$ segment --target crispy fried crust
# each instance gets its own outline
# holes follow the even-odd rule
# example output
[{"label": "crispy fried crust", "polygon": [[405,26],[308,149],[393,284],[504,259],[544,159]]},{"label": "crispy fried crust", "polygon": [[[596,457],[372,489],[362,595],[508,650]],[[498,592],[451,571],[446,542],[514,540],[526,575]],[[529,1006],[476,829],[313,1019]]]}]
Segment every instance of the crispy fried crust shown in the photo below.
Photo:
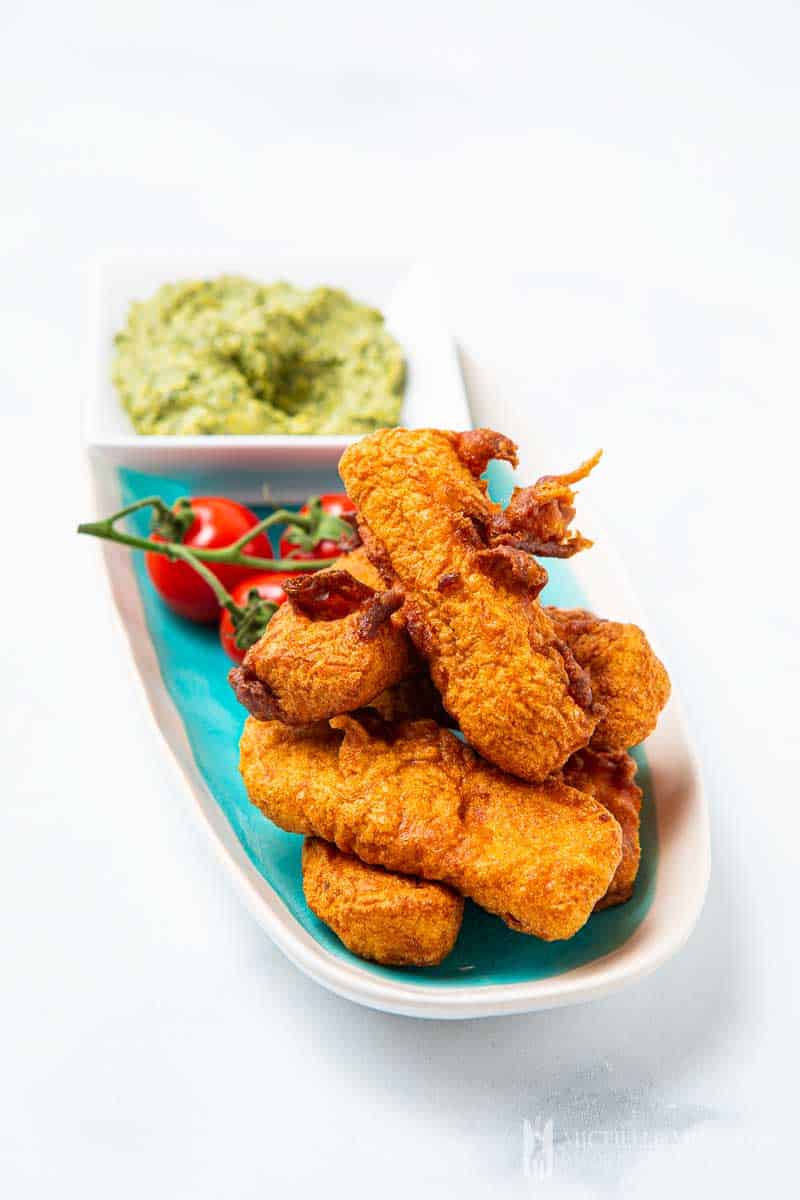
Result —
[{"label": "crispy fried crust", "polygon": [[[463,901],[452,889],[367,865],[318,838],[306,838],[303,851],[303,881],[307,901],[316,915],[333,929],[350,950],[362,957],[389,965],[432,965],[443,960],[453,947],[461,924]],[[639,824],[642,793],[634,781],[636,763],[626,754],[609,754],[586,749],[575,753],[562,770],[565,783],[594,798],[612,813],[622,829],[622,857],[607,892],[595,905],[595,911],[626,902],[632,895],[640,861]]]},{"label": "crispy fried crust", "polygon": [[337,564],[314,574],[301,576],[287,581],[285,587],[292,608],[313,619],[324,620],[337,620],[364,606],[365,602],[375,595],[375,589],[360,581]]},{"label": "crispy fried crust", "polygon": [[[345,452],[339,470],[358,509],[365,548],[385,579],[398,583],[406,596],[404,612],[411,639],[429,662],[431,674],[446,707],[473,746],[494,763],[529,781],[543,780],[589,740],[597,721],[586,676],[573,664],[551,621],[534,598],[544,571],[520,545],[506,545],[523,537],[524,504],[518,505],[520,524],[510,531],[498,506],[492,504],[470,470],[479,468],[497,436],[487,431],[482,444],[471,443],[465,462],[458,456],[465,436],[438,431],[394,429],[366,437]],[[563,483],[545,497],[548,505],[566,503]]]},{"label": "crispy fried crust", "polygon": [[670,696],[670,681],[665,668],[653,652],[643,631],[635,625],[603,620],[584,610],[558,610],[549,607],[546,612],[571,648],[579,664],[589,672],[595,700],[606,709],[592,736],[591,746],[599,750],[624,751],[644,740],[654,730],[659,714]]},{"label": "crispy fried crust", "polygon": [[240,768],[251,800],[274,822],[290,832],[317,835],[372,865],[449,884],[518,930],[549,940],[569,938],[583,926],[597,901],[605,894],[620,861],[622,837],[618,823],[602,805],[555,779],[539,785],[526,784],[486,764],[452,734],[428,720],[390,725],[344,716],[316,729],[294,730],[277,722],[247,721],[241,742]]},{"label": "crispy fried crust", "polygon": [[594,907],[598,910],[625,902],[632,896],[640,861],[640,846],[639,835],[642,792],[635,782],[636,762],[626,753],[606,753],[585,749],[576,753],[564,767],[563,780],[570,786],[593,797],[611,812],[622,829],[622,857],[607,892]]},{"label": "crispy fried crust", "polygon": [[331,569],[341,569],[346,571],[355,579],[376,591],[380,591],[385,585],[379,572],[370,560],[365,547],[359,546],[358,548],[341,557],[333,564]]},{"label": "crispy fried crust", "polygon": [[365,959],[392,966],[433,966],[441,962],[452,950],[460,929],[464,904],[463,897],[446,885],[389,872],[379,866],[369,866],[320,838],[305,838],[302,856],[303,886],[307,903],[314,913],[329,926],[352,952]]},{"label": "crispy fried crust", "polygon": [[452,726],[452,720],[443,708],[440,695],[434,686],[429,673],[424,667],[407,678],[395,684],[370,701],[367,708],[374,711],[385,721],[390,722],[423,718],[429,718],[444,726]]},{"label": "crispy fried crust", "polygon": [[241,703],[259,720],[277,719],[293,725],[305,724],[359,708],[412,672],[418,662],[405,633],[398,609],[403,599],[396,592],[379,590],[384,586],[361,548],[337,562],[336,566],[300,583],[297,597],[282,606],[270,621],[262,638],[247,653],[241,667],[233,669],[228,677]]},{"label": "crispy fried crust", "polygon": [[454,447],[459,458],[475,478],[480,478],[491,460],[504,460],[514,467],[518,466],[517,448],[514,442],[506,436],[485,428],[479,428],[453,434],[452,439]]},{"label": "crispy fried crust", "polygon": [[492,522],[492,533],[495,541],[521,549],[527,553],[547,557],[567,558],[584,549],[591,547],[592,542],[579,533],[570,531],[569,527],[575,515],[573,485],[587,477],[601,457],[603,451],[599,451],[575,470],[565,474],[541,477],[534,485],[523,488],[515,488],[508,505]]}]

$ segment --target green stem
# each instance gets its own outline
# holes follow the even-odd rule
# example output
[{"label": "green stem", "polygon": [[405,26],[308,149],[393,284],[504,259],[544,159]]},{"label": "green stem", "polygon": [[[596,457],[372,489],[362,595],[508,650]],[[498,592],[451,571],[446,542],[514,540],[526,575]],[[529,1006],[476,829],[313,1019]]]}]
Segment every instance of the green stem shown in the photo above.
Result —
[{"label": "green stem", "polygon": [[249,592],[246,606],[239,606],[206,563],[223,563],[256,568],[268,572],[284,571],[288,572],[311,571],[330,566],[330,559],[309,560],[265,559],[242,553],[240,549],[260,533],[273,525],[292,523],[308,531],[314,518],[297,514],[281,509],[273,512],[228,546],[217,549],[203,549],[185,546],[182,542],[145,538],[122,532],[116,528],[116,522],[133,513],[149,507],[155,510],[159,522],[174,515],[159,497],[151,496],[130,504],[105,519],[79,525],[77,532],[185,562],[207,583],[220,606],[231,615],[237,647],[245,651],[261,635],[277,606],[262,599],[256,590]]},{"label": "green stem", "polygon": [[[192,548],[190,552],[193,559],[203,562],[222,563],[245,566],[269,572],[291,572],[314,571],[331,565],[329,559],[302,560],[286,559],[267,559],[240,553],[238,544],[245,544],[251,540],[257,527],[253,527],[244,538],[226,547],[215,549]],[[78,526],[77,532],[137,549],[164,555],[170,558],[185,558],[184,548],[179,543],[159,541],[122,532],[113,527],[116,520],[153,502],[151,498],[124,509],[101,521],[83,523]],[[277,511],[271,516],[278,517]]]},{"label": "green stem", "polygon": [[221,607],[228,609],[232,616],[242,613],[242,611],[222,584],[212,571],[196,558],[195,553],[187,548],[175,546],[172,557],[184,561],[204,579],[214,594]]},{"label": "green stem", "polygon": [[276,524],[296,524],[308,529],[313,518],[279,508],[247,531],[238,539],[225,548],[230,551],[235,551],[240,549],[260,533]]},{"label": "green stem", "polygon": [[[127,506],[116,512],[110,517],[106,519],[107,523],[112,524],[126,516],[147,507],[151,507],[155,509],[157,518],[172,515],[172,511],[164,502],[161,497],[155,496],[150,496],[139,500]],[[104,522],[98,522],[97,524],[106,523]]]}]

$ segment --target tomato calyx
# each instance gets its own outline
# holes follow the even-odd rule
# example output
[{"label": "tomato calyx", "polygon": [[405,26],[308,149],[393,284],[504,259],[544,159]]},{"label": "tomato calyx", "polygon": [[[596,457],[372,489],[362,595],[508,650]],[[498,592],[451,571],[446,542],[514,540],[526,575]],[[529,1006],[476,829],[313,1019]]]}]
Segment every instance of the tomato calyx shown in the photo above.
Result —
[{"label": "tomato calyx", "polygon": [[263,634],[270,620],[279,607],[276,603],[264,599],[256,588],[252,588],[248,593],[245,605],[241,606],[232,600],[224,605],[230,617],[233,628],[234,642],[238,649],[244,651],[257,642]]},{"label": "tomato calyx", "polygon": [[282,539],[295,548],[288,553],[290,558],[295,551],[307,554],[314,550],[320,542],[327,541],[334,543],[345,553],[358,546],[359,538],[354,519],[350,515],[340,516],[325,511],[320,497],[316,497],[308,502],[307,509],[302,526],[293,523],[288,525]]},{"label": "tomato calyx", "polygon": [[171,508],[161,506],[154,508],[153,516],[151,524],[151,534],[162,538],[168,542],[176,542],[181,543],[196,519],[196,515],[192,507],[191,500],[187,497],[180,497]]},{"label": "tomato calyx", "polygon": [[297,574],[280,574],[272,575],[265,573],[239,583],[234,589],[227,602],[223,602],[219,626],[220,642],[226,653],[236,662],[241,663],[250,647],[260,639],[277,610],[287,601],[288,595],[284,585],[297,578]]}]

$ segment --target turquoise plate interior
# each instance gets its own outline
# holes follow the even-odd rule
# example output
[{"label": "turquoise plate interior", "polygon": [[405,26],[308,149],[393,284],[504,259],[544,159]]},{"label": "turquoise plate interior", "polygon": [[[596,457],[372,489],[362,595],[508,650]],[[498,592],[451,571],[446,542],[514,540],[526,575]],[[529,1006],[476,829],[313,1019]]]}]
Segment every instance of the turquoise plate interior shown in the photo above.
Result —
[{"label": "turquoise plate interior", "polygon": [[[401,976],[405,982],[451,987],[517,983],[556,976],[610,953],[630,938],[649,908],[653,896],[657,853],[656,823],[646,759],[641,747],[633,751],[638,765],[638,781],[645,794],[641,823],[642,861],[634,896],[627,904],[594,914],[580,933],[567,942],[546,943],[511,930],[499,920],[468,902],[460,935],[454,951],[440,967],[397,970],[356,960],[335,936],[307,907],[303,895],[300,862],[302,838],[277,829],[250,804],[237,769],[238,741],[245,717],[225,679],[231,664],[220,645],[215,627],[197,626],[172,614],[161,602],[147,579],[142,554],[136,554],[135,570],[148,627],[156,651],[164,683],[182,719],[199,770],[249,858],[305,930],[325,949],[378,975]],[[212,495],[212,487],[194,475],[190,489],[186,481],[123,469],[118,473],[123,504],[157,493],[169,501],[192,492]],[[568,564],[553,559],[547,562],[550,581],[543,595],[545,602],[563,607],[580,607],[587,603]],[[493,463],[487,473],[494,500],[505,504],[513,484],[504,464]],[[148,515],[138,514],[132,519],[137,532],[147,534]]]}]

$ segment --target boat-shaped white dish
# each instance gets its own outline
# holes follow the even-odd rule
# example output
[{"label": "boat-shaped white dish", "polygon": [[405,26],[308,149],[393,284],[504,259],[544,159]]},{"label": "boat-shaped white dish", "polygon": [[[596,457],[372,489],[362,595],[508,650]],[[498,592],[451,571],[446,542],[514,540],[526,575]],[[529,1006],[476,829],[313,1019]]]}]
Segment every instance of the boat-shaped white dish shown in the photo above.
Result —
[{"label": "boat-shaped white dish", "polygon": [[[413,1016],[459,1018],[522,1012],[600,997],[650,972],[675,954],[687,939],[701,910],[709,873],[708,820],[700,777],[675,695],[663,713],[656,733],[636,753],[645,798],[642,822],[642,864],[634,897],[626,904],[593,915],[583,930],[571,941],[547,944],[515,932],[469,903],[456,949],[440,967],[413,971],[380,967],[354,958],[304,904],[300,868],[300,838],[279,831],[248,803],[237,769],[237,743],[244,717],[225,681],[229,664],[213,628],[195,626],[171,614],[152,591],[139,556],[106,544],[104,556],[112,591],[136,671],[158,728],[196,812],[247,905],[268,934],[299,968],[338,994],[371,1007]],[[620,569],[595,525],[596,547],[568,563],[547,563],[552,577],[544,598],[562,606],[582,605],[616,618],[642,621]],[[163,475],[113,466],[101,457],[92,459],[99,510],[105,514],[142,495],[157,493],[171,500],[188,490],[179,472]],[[508,490],[508,476],[498,463],[493,467],[495,495]],[[201,487],[215,481],[194,476]]]},{"label": "boat-shaped white dish", "polygon": [[[421,1017],[462,1018],[527,1011],[578,1002],[605,995],[656,969],[682,947],[700,914],[709,875],[708,819],[700,776],[675,694],[662,715],[657,731],[636,754],[645,799],[642,820],[642,865],[634,896],[627,904],[593,915],[583,930],[568,942],[546,944],[513,931],[469,903],[455,950],[439,968],[413,970],[387,969],[356,959],[308,909],[302,894],[299,838],[276,829],[248,801],[237,770],[237,744],[244,716],[225,680],[229,664],[214,629],[183,622],[163,606],[148,583],[141,556],[105,543],[102,556],[132,662],[160,734],[193,809],[210,836],[222,862],[258,922],[297,966],[333,992],[377,1009]],[[101,263],[95,275],[92,379],[84,410],[84,426],[99,516],[145,495],[225,494],[249,503],[302,503],[309,495],[341,488],[335,464],[352,438],[146,438],[133,433],[109,382],[112,338],[132,300],[145,297],[167,280],[236,271],[266,280],[283,277],[305,285],[330,282],[383,309],[408,358],[409,384],[403,417],[405,425],[461,429],[471,425],[463,384],[432,273],[422,265],[283,258],[252,253],[245,255],[114,256]],[[646,628],[623,571],[593,513],[594,548],[567,563],[548,562],[551,580],[543,599],[564,607],[583,606],[615,619],[636,621]],[[489,466],[492,493],[501,503],[511,489],[511,473],[503,463]],[[140,513],[138,529],[145,533],[148,520]],[[554,469],[542,455],[541,472]]]}]

